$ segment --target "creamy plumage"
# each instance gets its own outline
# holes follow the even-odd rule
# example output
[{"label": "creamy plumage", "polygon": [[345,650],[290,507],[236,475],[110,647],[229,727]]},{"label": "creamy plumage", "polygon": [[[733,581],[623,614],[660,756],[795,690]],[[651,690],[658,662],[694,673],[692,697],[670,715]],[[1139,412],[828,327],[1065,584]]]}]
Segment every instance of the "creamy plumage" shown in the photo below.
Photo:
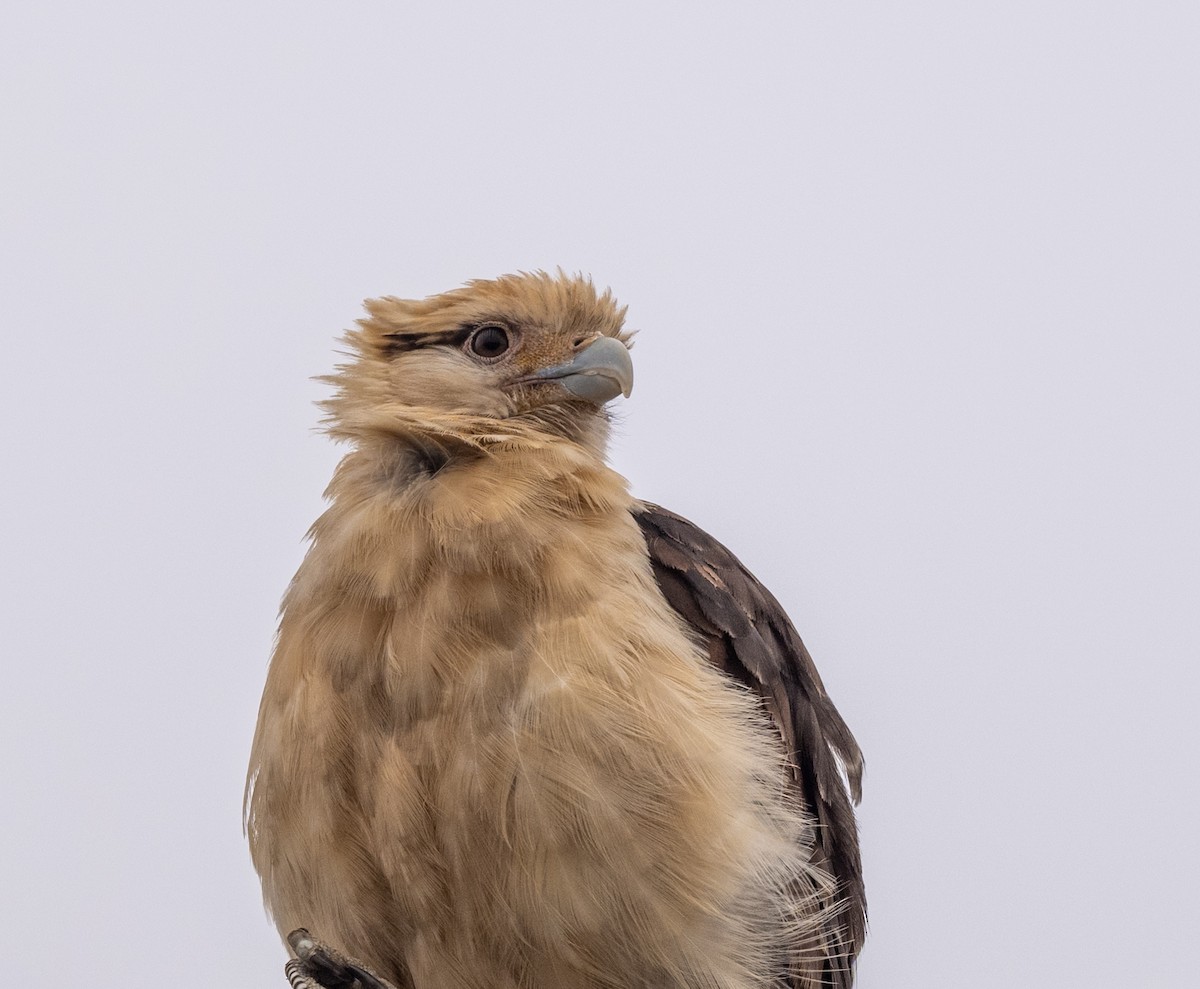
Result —
[{"label": "creamy plumage", "polygon": [[[776,732],[754,696],[714,668],[657,584],[627,485],[603,461],[604,418],[599,407],[552,380],[527,383],[538,367],[559,366],[600,337],[625,342],[619,309],[581,280],[518,275],[414,303],[385,299],[349,338],[356,358],[337,375],[330,428],[353,445],[326,492],[331,506],[312,528],[310,549],[286,596],[255,738],[247,795],[247,828],[267,903],[282,933],[304,926],[388,978],[422,988],[761,987],[827,953],[835,880],[812,862],[812,819],[794,798]],[[506,361],[479,361],[456,336],[491,321],[519,340]]]}]

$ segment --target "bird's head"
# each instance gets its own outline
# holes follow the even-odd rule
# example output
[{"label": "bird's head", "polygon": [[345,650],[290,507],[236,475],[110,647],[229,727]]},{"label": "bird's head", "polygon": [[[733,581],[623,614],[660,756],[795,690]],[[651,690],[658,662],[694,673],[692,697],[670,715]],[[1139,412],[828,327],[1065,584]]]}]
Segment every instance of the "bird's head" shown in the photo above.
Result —
[{"label": "bird's head", "polygon": [[605,403],[632,390],[633,370],[627,347],[631,334],[623,329],[624,308],[617,305],[609,292],[597,293],[590,280],[558,273],[511,274],[492,280],[475,280],[456,290],[416,301],[387,297],[366,302],[368,315],[346,337],[353,359],[330,378],[338,393],[326,404],[333,434],[352,440],[389,434],[402,435],[423,418],[445,430],[447,424],[505,420],[515,427],[530,428],[586,442],[601,442],[606,423]]}]

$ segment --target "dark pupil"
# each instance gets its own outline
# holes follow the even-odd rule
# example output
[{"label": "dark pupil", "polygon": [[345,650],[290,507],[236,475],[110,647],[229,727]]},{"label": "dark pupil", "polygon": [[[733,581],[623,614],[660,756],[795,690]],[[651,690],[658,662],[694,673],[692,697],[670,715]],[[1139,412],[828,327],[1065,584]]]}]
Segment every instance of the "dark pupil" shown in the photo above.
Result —
[{"label": "dark pupil", "polygon": [[508,336],[503,328],[492,326],[481,328],[474,336],[471,342],[471,348],[474,353],[480,356],[489,358],[498,356],[506,351],[509,346]]}]

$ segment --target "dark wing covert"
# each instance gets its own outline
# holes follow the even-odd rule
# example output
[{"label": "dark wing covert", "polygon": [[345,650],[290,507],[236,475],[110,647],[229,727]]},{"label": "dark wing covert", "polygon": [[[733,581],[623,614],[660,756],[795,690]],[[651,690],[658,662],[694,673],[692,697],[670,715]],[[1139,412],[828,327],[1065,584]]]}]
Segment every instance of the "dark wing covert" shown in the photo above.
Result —
[{"label": "dark wing covert", "polygon": [[[842,905],[838,920],[843,950],[852,959],[857,956],[865,937],[866,905],[856,823],[851,802],[860,801],[863,758],[856,741],[827,694],[812,659],[781,605],[726,547],[687,520],[656,505],[640,501],[633,514],[644,535],[654,574],[667,601],[695,632],[716,667],[757,692],[784,739],[796,783],[816,821],[816,863],[837,878]],[[850,964],[829,969],[835,985],[850,986],[853,976]]]}]

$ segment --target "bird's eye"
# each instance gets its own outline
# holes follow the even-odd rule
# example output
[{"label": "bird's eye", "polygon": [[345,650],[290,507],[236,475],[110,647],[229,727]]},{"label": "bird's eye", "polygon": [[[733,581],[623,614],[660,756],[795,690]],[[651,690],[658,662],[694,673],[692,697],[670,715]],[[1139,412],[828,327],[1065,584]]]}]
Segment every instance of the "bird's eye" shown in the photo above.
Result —
[{"label": "bird's eye", "polygon": [[494,359],[499,357],[509,350],[511,344],[508,331],[502,326],[494,324],[488,324],[479,328],[471,337],[468,343],[468,347],[473,354],[485,359]]}]

